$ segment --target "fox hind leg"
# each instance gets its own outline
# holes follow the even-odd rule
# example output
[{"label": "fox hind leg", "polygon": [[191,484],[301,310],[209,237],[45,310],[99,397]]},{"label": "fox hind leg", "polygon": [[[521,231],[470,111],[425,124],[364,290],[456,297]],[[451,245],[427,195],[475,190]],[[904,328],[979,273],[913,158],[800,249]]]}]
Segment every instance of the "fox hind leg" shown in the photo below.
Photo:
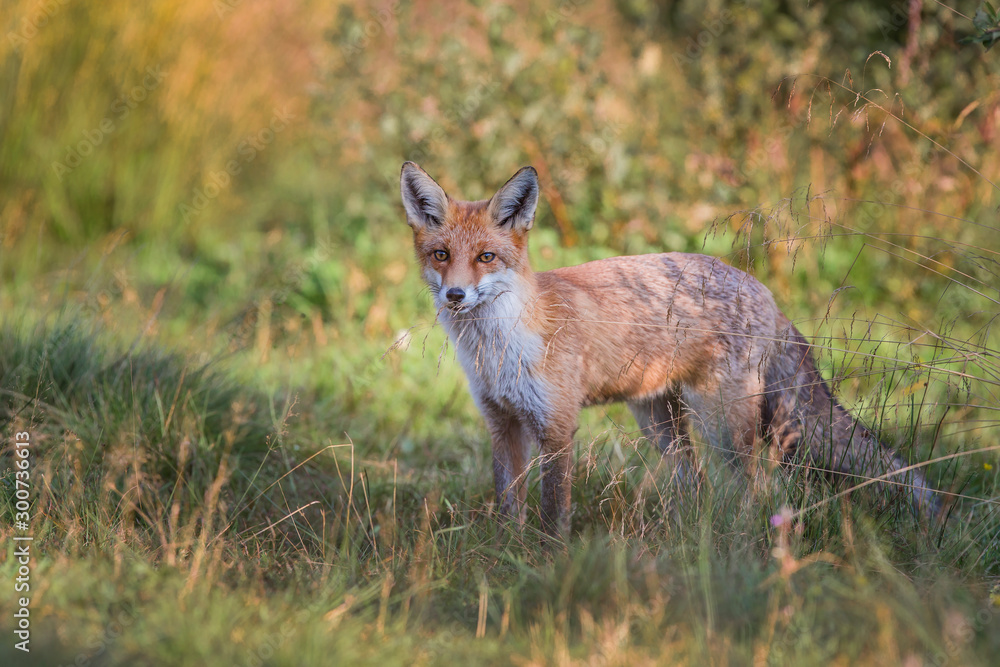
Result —
[{"label": "fox hind leg", "polygon": [[752,376],[747,376],[743,381],[735,382],[730,378],[729,382],[709,390],[685,391],[684,398],[694,417],[696,427],[706,438],[710,447],[720,453],[733,465],[737,466],[753,455],[760,420],[763,384]]},{"label": "fox hind leg", "polygon": [[688,424],[684,407],[677,392],[668,392],[667,394],[649,399],[629,402],[628,405],[644,436],[651,442],[658,446],[665,462],[673,468],[673,473],[681,482],[689,482],[694,480],[694,460],[692,447],[688,434]]}]

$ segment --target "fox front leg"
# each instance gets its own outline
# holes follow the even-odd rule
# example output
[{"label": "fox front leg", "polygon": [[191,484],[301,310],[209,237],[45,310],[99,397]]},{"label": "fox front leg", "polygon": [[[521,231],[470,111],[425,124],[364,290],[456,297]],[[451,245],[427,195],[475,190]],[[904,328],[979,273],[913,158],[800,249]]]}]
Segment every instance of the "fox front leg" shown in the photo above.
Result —
[{"label": "fox front leg", "polygon": [[541,520],[543,532],[550,536],[564,539],[569,536],[571,521],[571,497],[573,454],[573,438],[576,428],[575,416],[571,423],[549,426],[541,439]]},{"label": "fox front leg", "polygon": [[524,523],[526,511],[526,473],[528,465],[530,444],[531,440],[525,428],[515,416],[492,405],[486,405],[484,413],[491,435],[494,483],[498,510],[501,515],[516,522],[519,527]]}]

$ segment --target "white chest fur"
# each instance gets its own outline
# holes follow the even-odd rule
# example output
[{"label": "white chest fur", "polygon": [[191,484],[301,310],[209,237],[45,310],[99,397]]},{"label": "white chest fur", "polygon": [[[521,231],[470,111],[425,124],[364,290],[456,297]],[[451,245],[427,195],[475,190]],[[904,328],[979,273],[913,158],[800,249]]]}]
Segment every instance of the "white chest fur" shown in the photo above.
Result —
[{"label": "white chest fur", "polygon": [[533,422],[532,426],[544,425],[549,411],[549,390],[538,371],[544,352],[542,336],[527,327],[522,320],[523,305],[509,292],[466,313],[443,312],[441,316],[442,323],[456,347],[457,356],[468,378],[473,396],[480,405],[483,398],[489,399]]}]

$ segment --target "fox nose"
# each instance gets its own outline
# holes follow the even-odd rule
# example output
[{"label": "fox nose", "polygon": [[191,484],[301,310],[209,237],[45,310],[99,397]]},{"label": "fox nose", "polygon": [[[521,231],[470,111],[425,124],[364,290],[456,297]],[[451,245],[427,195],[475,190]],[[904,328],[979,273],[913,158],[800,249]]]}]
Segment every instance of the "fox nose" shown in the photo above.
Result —
[{"label": "fox nose", "polygon": [[458,303],[465,299],[465,293],[463,289],[456,287],[452,287],[446,292],[446,296],[449,302],[454,303]]}]

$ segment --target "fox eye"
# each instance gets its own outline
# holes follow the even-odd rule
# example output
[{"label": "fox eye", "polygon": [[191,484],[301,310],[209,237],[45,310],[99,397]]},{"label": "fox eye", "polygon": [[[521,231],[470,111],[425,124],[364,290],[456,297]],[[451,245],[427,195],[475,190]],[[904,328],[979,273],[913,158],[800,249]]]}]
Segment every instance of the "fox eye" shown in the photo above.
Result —
[{"label": "fox eye", "polygon": [[442,262],[448,259],[449,256],[447,251],[438,249],[432,252],[433,256],[437,261]]},{"label": "fox eye", "polygon": [[491,252],[485,252],[480,255],[478,259],[483,263],[487,263],[491,262],[495,258],[495,254]]}]

